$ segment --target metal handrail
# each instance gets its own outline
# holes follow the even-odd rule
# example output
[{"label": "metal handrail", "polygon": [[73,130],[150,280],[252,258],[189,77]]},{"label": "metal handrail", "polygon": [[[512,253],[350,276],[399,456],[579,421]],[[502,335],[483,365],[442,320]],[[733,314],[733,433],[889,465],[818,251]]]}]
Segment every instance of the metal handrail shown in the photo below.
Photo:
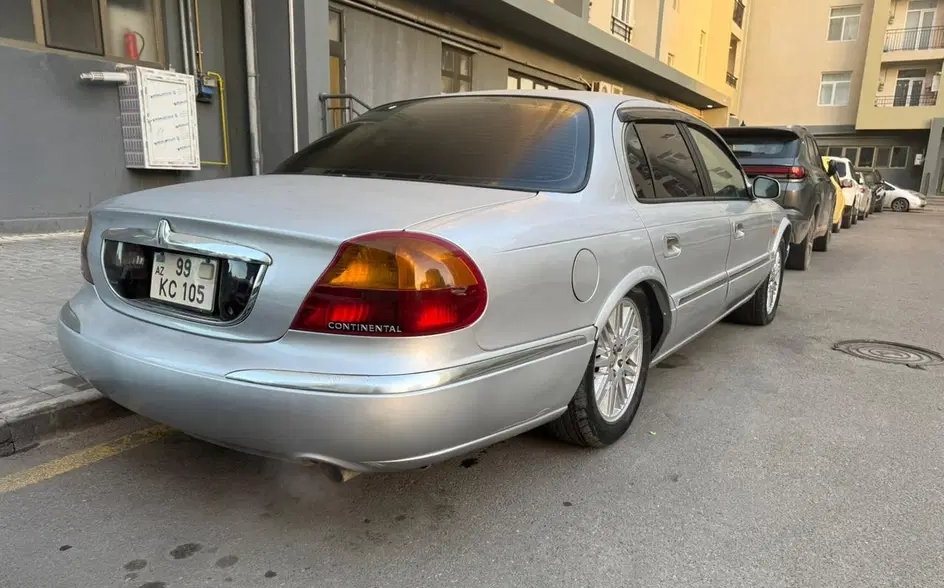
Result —
[{"label": "metal handrail", "polygon": [[916,96],[907,97],[905,96],[884,96],[876,97],[874,104],[877,107],[913,107],[932,106],[936,105],[937,99],[937,93],[926,93]]},{"label": "metal handrail", "polygon": [[736,88],[738,83],[738,78],[733,74],[727,71],[726,76],[726,81],[729,86]]},{"label": "metal handrail", "polygon": [[332,120],[332,131],[356,118],[365,112],[371,109],[369,105],[355,96],[348,93],[334,94],[323,93],[318,95],[322,110],[322,130],[325,135],[329,132],[328,124],[329,115]]},{"label": "metal handrail", "polygon": [[944,25],[934,27],[905,28],[886,30],[884,46],[884,52],[923,50],[944,48]]},{"label": "metal handrail", "polygon": [[632,27],[622,20],[612,15],[611,20],[611,33],[613,34],[627,43],[631,43],[632,31]]},{"label": "metal handrail", "polygon": [[733,20],[738,26],[743,28],[743,23],[745,11],[746,7],[742,0],[736,0],[733,11]]}]

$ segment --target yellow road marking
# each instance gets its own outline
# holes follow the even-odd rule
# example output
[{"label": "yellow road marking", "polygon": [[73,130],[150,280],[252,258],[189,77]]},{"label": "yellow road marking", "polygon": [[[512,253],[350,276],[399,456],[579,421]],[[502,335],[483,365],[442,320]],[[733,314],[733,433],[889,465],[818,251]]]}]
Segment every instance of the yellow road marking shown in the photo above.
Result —
[{"label": "yellow road marking", "polygon": [[46,481],[70,471],[78,469],[106,459],[135,448],[158,440],[173,432],[171,428],[161,425],[132,433],[109,442],[103,443],[22,471],[0,478],[0,494],[16,491],[26,487]]}]

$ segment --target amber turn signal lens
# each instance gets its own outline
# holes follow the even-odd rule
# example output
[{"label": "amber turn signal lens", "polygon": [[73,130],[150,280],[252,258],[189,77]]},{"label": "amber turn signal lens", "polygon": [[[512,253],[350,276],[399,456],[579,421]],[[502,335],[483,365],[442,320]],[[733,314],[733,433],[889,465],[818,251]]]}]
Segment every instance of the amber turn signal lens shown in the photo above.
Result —
[{"label": "amber turn signal lens", "polygon": [[484,280],[478,268],[467,254],[455,245],[440,238],[424,234],[401,232],[385,232],[365,235],[346,242],[340,247],[334,259],[310,291],[291,326],[294,330],[368,336],[412,336],[438,334],[463,328],[475,322],[485,310],[487,296]]}]

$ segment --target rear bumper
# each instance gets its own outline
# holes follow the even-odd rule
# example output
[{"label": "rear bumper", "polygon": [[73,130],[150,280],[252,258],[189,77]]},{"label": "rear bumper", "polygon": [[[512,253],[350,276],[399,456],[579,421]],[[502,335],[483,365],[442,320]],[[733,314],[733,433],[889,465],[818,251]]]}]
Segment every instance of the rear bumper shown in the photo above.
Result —
[{"label": "rear bumper", "polygon": [[69,363],[107,397],[133,411],[207,441],[249,453],[301,462],[324,462],[359,471],[388,471],[423,467],[494,443],[556,418],[565,409],[585,369],[593,344],[593,327],[471,363],[418,373],[358,376],[269,370],[264,364],[246,365],[234,371],[222,361],[228,345],[268,346],[280,344],[220,342],[198,336],[175,333],[117,313],[100,301],[91,288],[86,288],[61,310],[58,331],[61,348]]}]

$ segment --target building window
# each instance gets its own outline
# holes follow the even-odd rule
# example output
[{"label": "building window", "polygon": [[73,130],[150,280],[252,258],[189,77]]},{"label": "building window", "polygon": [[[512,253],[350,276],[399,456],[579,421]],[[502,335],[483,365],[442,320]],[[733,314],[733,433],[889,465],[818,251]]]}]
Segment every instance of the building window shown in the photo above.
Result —
[{"label": "building window", "polygon": [[851,91],[851,84],[852,72],[837,72],[833,73],[823,73],[821,79],[818,104],[822,106],[844,106],[848,105]]},{"label": "building window", "polygon": [[706,49],[707,35],[706,31],[701,31],[699,39],[698,50],[697,72],[700,76],[704,70],[704,65],[706,54]]},{"label": "building window", "polygon": [[891,148],[885,147],[880,147],[876,149],[876,154],[874,164],[873,164],[875,168],[888,168],[890,165],[890,160]]},{"label": "building window", "polygon": [[675,62],[675,58],[674,54],[668,52],[667,57],[667,64],[674,67]]},{"label": "building window", "polygon": [[859,150],[857,166],[863,168],[873,168],[875,160],[875,147],[861,147]]},{"label": "building window", "polygon": [[450,93],[471,91],[472,83],[472,53],[444,44],[442,50],[441,87],[442,93]]},{"label": "building window", "polygon": [[631,21],[631,13],[632,0],[613,0],[612,9],[612,16],[629,25]]},{"label": "building window", "polygon": [[832,146],[827,148],[827,155],[831,157],[842,157],[843,152],[843,148],[836,146]]},{"label": "building window", "polygon": [[0,20],[0,36],[39,44],[52,48],[88,54],[119,58],[123,60],[164,63],[160,0],[4,0],[0,3],[3,16]]},{"label": "building window", "polygon": [[889,168],[903,168],[907,167],[908,157],[908,147],[892,147]]},{"label": "building window", "polygon": [[561,88],[544,80],[513,71],[509,71],[507,80],[508,84],[506,88],[514,90],[528,90],[532,89],[545,90],[556,90]]},{"label": "building window", "polygon": [[857,40],[861,17],[861,5],[832,8],[830,12],[828,35],[827,39],[830,41],[853,41]]}]

